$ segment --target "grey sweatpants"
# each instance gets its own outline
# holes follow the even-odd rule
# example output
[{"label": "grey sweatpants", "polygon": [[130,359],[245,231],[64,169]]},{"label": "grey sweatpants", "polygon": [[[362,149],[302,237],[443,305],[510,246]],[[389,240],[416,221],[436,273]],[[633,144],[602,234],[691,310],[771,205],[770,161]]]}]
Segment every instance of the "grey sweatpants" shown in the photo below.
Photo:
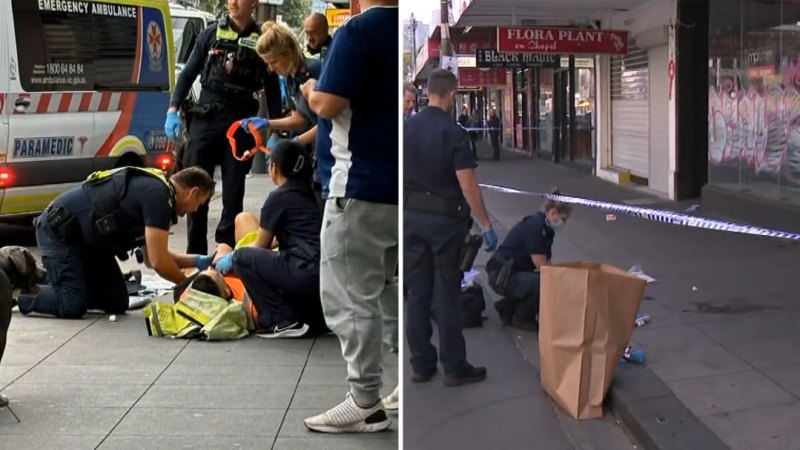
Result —
[{"label": "grey sweatpants", "polygon": [[[343,356],[347,364],[347,380],[350,384],[353,397],[358,403],[373,404],[380,400],[384,340],[394,339],[393,346],[397,345],[398,285],[395,275],[398,264],[398,206],[341,198],[326,200],[321,236],[320,292],[327,326],[339,337]],[[384,321],[389,328],[384,336]]]}]

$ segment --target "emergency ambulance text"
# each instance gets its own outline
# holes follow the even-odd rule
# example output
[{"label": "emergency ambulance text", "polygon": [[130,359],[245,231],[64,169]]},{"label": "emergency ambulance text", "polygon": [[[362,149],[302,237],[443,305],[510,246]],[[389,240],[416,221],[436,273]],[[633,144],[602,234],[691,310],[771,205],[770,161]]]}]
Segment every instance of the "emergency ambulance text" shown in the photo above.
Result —
[{"label": "emergency ambulance text", "polygon": [[138,7],[85,1],[65,0],[38,0],[39,11],[47,11],[67,13],[88,14],[107,16],[120,17],[136,19],[138,12]]}]

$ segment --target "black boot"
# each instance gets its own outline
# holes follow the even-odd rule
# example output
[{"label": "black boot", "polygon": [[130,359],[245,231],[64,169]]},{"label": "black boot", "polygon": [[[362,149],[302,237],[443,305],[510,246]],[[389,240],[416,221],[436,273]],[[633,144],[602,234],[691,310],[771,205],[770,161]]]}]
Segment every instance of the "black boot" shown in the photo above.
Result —
[{"label": "black boot", "polygon": [[518,305],[519,301],[515,299],[504,298],[494,303],[494,306],[499,315],[501,322],[504,326],[509,326],[512,324],[512,320]]},{"label": "black boot", "polygon": [[487,371],[485,367],[479,367],[469,366],[468,369],[457,375],[447,375],[444,381],[444,385],[448,387],[453,387],[460,386],[465,384],[479,382],[485,380],[487,375]]}]

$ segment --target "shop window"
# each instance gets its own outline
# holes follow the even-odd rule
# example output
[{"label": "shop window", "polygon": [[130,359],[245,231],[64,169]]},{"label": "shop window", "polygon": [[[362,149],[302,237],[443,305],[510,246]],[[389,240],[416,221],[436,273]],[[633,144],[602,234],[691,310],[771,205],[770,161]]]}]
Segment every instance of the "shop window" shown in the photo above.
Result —
[{"label": "shop window", "polygon": [[[155,10],[119,4],[72,2],[34,2],[26,0],[13,0],[12,4],[21,82],[27,92],[55,91],[132,90],[144,89],[151,90],[155,87],[137,83],[140,58],[148,59],[148,49],[144,48],[137,52],[139,38],[151,45],[161,45],[160,53],[154,53],[160,58],[166,58],[167,52],[161,30],[156,30],[153,38],[138,35],[139,21],[144,9],[152,17]],[[41,4],[49,5],[54,10],[40,10]]]},{"label": "shop window", "polygon": [[779,201],[800,204],[800,6],[790,1],[739,0],[710,3],[709,46],[708,134],[709,182],[719,187]]}]

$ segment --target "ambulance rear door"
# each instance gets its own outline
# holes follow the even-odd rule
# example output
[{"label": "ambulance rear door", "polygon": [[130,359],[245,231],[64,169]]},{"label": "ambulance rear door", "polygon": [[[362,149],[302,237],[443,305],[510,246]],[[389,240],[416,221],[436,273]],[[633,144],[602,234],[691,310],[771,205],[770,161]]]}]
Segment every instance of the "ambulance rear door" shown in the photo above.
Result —
[{"label": "ambulance rear door", "polygon": [[5,201],[0,214],[28,214],[40,211],[55,197],[65,190],[80,183],[92,171],[92,159],[96,150],[102,144],[93,139],[95,124],[94,115],[105,99],[94,90],[95,57],[92,46],[92,2],[40,2],[25,0],[12,0],[3,2],[9,5],[10,13],[2,16],[8,18],[10,31],[6,42],[11,42],[11,58],[17,60],[18,76],[10,81],[9,102],[15,108],[9,117],[9,141],[7,163],[14,176],[14,186],[6,191]]},{"label": "ambulance rear door", "polygon": [[0,209],[2,209],[3,201],[6,185],[11,182],[10,178],[11,174],[5,166],[8,149],[9,111],[7,103],[9,88],[9,82],[10,74],[16,69],[9,64],[9,42],[8,35],[10,15],[9,6],[7,2],[0,2]]}]

